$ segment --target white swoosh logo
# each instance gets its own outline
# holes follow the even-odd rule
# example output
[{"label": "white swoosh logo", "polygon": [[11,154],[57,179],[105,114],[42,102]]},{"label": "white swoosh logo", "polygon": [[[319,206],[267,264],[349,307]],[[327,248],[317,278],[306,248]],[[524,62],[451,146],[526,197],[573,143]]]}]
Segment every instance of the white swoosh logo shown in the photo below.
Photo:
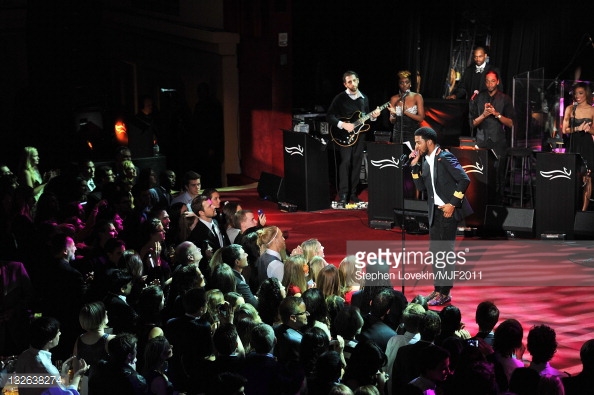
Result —
[{"label": "white swoosh logo", "polygon": [[303,153],[304,149],[299,145],[298,146],[292,147],[285,147],[285,151],[291,155],[299,155],[304,156]]},{"label": "white swoosh logo", "polygon": [[568,168],[563,167],[563,170],[558,170],[546,171],[548,172],[541,171],[540,174],[542,177],[547,178],[551,180],[558,178],[563,178],[570,179],[571,174],[572,174],[571,170],[566,169]]},{"label": "white swoosh logo", "polygon": [[475,164],[462,166],[466,173],[478,173],[483,174],[484,165],[480,164],[479,162],[475,162]]},{"label": "white swoosh logo", "polygon": [[399,168],[400,160],[396,160],[393,156],[391,159],[373,160],[369,161],[372,165],[381,169],[388,167],[392,167]]}]

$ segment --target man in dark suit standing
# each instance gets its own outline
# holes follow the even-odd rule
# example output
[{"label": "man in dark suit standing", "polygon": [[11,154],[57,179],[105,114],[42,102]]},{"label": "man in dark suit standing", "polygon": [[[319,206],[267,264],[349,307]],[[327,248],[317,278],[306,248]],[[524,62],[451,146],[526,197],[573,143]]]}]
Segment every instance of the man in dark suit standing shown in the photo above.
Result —
[{"label": "man in dark suit standing", "polygon": [[200,287],[195,287],[186,292],[183,297],[183,303],[185,315],[170,319],[165,326],[165,335],[174,347],[175,351],[169,363],[169,374],[175,389],[181,392],[198,393],[205,390],[208,378],[204,373],[206,363],[205,359],[211,355],[214,350],[211,337],[211,325],[203,316],[206,311],[206,291]]},{"label": "man in dark suit standing", "polygon": [[466,99],[470,100],[474,93],[476,91],[480,92],[486,89],[485,78],[487,72],[493,70],[499,75],[500,73],[499,69],[490,63],[487,63],[487,54],[485,48],[479,46],[474,49],[473,54],[473,63],[465,69],[463,76],[458,85],[453,90],[451,94],[446,97],[446,99]]},{"label": "man in dark suit standing", "polygon": [[[411,153],[412,178],[416,187],[419,191],[427,191],[428,201],[428,211],[430,231],[430,249],[434,256],[433,272],[436,276],[434,282],[434,290],[427,298],[429,306],[439,306],[451,301],[450,291],[453,286],[453,271],[455,265],[444,262],[437,263],[438,254],[453,253],[458,223],[473,212],[464,195],[471,181],[455,156],[449,152],[441,149],[437,142],[437,134],[432,128],[422,127],[415,132],[415,151]],[[422,156],[424,160],[420,164]]]},{"label": "man in dark suit standing", "polygon": [[200,195],[192,200],[192,211],[198,216],[199,220],[189,236],[188,241],[192,242],[202,250],[203,257],[199,264],[199,268],[205,277],[208,285],[210,278],[210,268],[208,263],[213,254],[219,249],[223,247],[231,244],[227,235],[219,226],[216,220],[216,209],[213,205],[213,202],[206,196]]}]

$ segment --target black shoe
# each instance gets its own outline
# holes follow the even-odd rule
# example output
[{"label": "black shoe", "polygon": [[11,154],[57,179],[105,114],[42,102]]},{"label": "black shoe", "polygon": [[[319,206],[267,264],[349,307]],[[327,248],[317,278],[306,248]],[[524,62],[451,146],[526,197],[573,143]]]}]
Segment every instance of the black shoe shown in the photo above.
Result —
[{"label": "black shoe", "polygon": [[358,197],[356,194],[352,194],[350,198],[350,200],[354,203],[360,203],[362,202]]},{"label": "black shoe", "polygon": [[338,203],[344,205],[346,205],[348,202],[347,198],[347,194],[340,194],[339,197]]}]

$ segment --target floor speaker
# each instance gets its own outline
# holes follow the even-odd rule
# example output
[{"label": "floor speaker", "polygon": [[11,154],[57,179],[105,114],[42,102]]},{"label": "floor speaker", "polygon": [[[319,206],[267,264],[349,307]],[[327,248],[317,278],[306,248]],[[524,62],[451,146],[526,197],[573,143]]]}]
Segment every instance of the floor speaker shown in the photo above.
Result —
[{"label": "floor speaker", "polygon": [[588,239],[594,238],[594,211],[587,211],[583,212],[581,211],[577,211],[575,216],[574,225],[574,234],[576,237],[579,236],[585,237]]},{"label": "floor speaker", "polygon": [[261,199],[269,200],[274,202],[278,202],[284,199],[283,186],[283,178],[279,176],[266,172],[262,172],[260,176],[258,184],[257,189],[259,195]]},{"label": "floor speaker", "polygon": [[486,231],[491,234],[496,233],[503,233],[506,231],[520,233],[531,238],[533,236],[534,216],[534,209],[516,208],[506,207],[502,206],[488,205],[485,212],[485,218],[484,222]]}]

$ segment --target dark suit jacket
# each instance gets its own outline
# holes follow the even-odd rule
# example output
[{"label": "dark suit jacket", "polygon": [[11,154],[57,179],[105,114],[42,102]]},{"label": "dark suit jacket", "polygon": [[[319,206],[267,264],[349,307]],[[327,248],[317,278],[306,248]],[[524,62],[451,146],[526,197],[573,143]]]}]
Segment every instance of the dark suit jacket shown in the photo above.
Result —
[{"label": "dark suit jacket", "polygon": [[206,390],[206,383],[207,379],[204,374],[205,364],[205,358],[213,353],[213,346],[211,338],[211,329],[210,324],[205,320],[184,315],[179,317],[170,319],[165,326],[164,331],[166,337],[174,348],[174,352],[172,357],[169,361],[169,371],[170,379],[176,389],[180,391],[198,392]]},{"label": "dark suit jacket", "polygon": [[113,293],[109,293],[103,301],[107,310],[109,313],[109,324],[113,329],[113,334],[128,333],[135,333],[138,315],[132,307],[123,300]]},{"label": "dark suit jacket", "polygon": [[369,314],[364,317],[364,324],[361,332],[358,338],[359,342],[363,341],[365,339],[371,340],[375,342],[385,353],[387,346],[388,341],[391,337],[396,335],[396,333],[391,327],[386,324],[379,318]]},{"label": "dark suit jacket", "polygon": [[213,222],[218,226],[219,233],[220,231],[223,238],[223,245],[221,245],[217,236],[211,231],[209,227],[200,221],[196,225],[190,234],[188,240],[192,242],[201,249],[204,255],[207,246],[211,247],[213,252],[223,247],[231,244],[227,235],[225,231],[221,229],[217,222],[213,218]]},{"label": "dark suit jacket", "polygon": [[258,306],[258,299],[254,295],[251,290],[251,289],[243,277],[242,274],[235,270],[233,270],[236,280],[236,291],[242,295],[246,303],[248,303],[257,308]]},{"label": "dark suit jacket", "polygon": [[422,162],[422,167],[417,165],[413,167],[412,173],[414,183],[417,189],[421,191],[427,191],[429,221],[430,227],[433,221],[435,206],[435,192],[443,199],[445,203],[449,203],[456,207],[454,214],[454,218],[458,221],[473,213],[472,209],[464,195],[470,183],[469,178],[455,156],[449,152],[437,147],[438,151],[435,156],[435,185],[436,191],[433,190],[431,180],[430,167],[425,157]]},{"label": "dark suit jacket", "polygon": [[403,388],[412,380],[420,375],[419,360],[420,351],[425,348],[431,345],[433,343],[423,340],[419,340],[417,343],[406,345],[399,348],[390,376],[392,377],[392,393],[394,395],[403,393]]},{"label": "dark suit jacket", "polygon": [[486,63],[482,73],[476,73],[476,65],[473,64],[466,68],[463,76],[459,83],[456,87],[453,92],[456,96],[457,99],[470,99],[474,92],[474,90],[478,90],[480,92],[486,89],[485,78],[487,72],[493,70],[498,73],[500,81],[500,86],[504,86],[501,79],[501,74],[498,68],[488,63]]}]

